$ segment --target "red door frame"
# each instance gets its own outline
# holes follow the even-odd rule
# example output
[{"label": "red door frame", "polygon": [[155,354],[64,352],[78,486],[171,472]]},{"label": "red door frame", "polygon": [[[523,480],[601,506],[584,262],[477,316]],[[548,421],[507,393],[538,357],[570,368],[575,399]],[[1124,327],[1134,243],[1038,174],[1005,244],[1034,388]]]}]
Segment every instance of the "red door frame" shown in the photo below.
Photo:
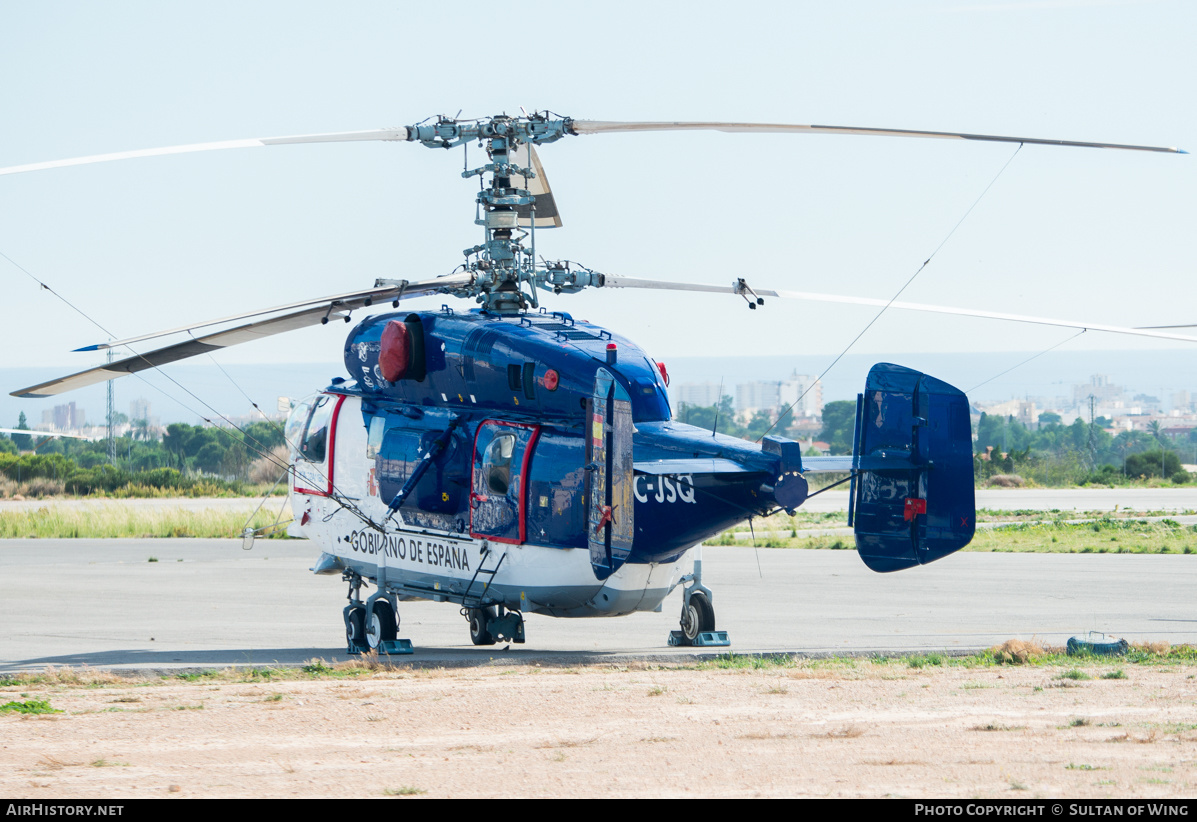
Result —
[{"label": "red door frame", "polygon": [[[470,533],[472,537],[513,544],[523,544],[526,538],[526,512],[528,493],[527,481],[529,461],[540,432],[540,425],[511,422],[494,419],[486,419],[479,424],[475,432],[471,457],[470,510]],[[513,539],[476,533],[473,526],[475,493],[474,489],[474,473],[477,463],[477,440],[484,427],[491,424],[509,427],[530,429],[532,433],[525,448],[520,467],[520,495],[518,503],[518,539]]]},{"label": "red door frame", "polygon": [[[327,479],[327,490],[312,489],[295,486],[294,493],[325,497],[330,497],[333,492],[336,435],[340,411],[346,396],[324,392],[324,396],[336,397],[329,425],[329,434],[325,460],[327,467],[325,474]],[[302,436],[306,438],[307,431],[306,424]],[[302,446],[302,441],[297,444],[297,449]]]}]

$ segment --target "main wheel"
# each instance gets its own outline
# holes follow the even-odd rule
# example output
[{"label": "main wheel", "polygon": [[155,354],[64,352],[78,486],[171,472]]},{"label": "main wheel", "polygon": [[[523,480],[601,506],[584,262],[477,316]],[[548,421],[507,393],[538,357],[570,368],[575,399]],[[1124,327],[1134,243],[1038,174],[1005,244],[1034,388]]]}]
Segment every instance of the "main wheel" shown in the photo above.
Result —
[{"label": "main wheel", "polygon": [[377,650],[383,641],[393,641],[397,635],[397,619],[393,608],[387,600],[380,599],[375,602],[369,619],[366,624],[366,630],[365,634],[367,643],[371,650]]},{"label": "main wheel", "polygon": [[688,602],[683,609],[680,625],[685,644],[690,646],[700,633],[715,631],[715,618],[713,606],[706,594],[700,591],[694,591],[690,596]]},{"label": "main wheel", "polygon": [[365,629],[364,608],[359,607],[355,607],[350,610],[346,624],[346,635],[347,643],[351,648],[361,644],[365,635]]},{"label": "main wheel", "polygon": [[473,645],[494,645],[496,641],[489,632],[488,627],[489,618],[493,615],[497,615],[495,609],[491,608],[470,608],[468,614],[470,637]]}]

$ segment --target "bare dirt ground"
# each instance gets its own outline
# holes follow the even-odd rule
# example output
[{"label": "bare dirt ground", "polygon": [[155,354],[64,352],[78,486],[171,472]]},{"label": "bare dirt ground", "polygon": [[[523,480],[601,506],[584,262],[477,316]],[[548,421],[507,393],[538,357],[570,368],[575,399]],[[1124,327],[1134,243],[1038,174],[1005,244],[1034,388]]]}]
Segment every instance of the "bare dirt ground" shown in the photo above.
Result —
[{"label": "bare dirt ground", "polygon": [[[561,668],[496,667],[387,671],[346,679],[252,679],[226,674],[187,683],[178,679],[126,680],[84,672],[88,684],[20,683],[0,689],[0,702],[46,700],[62,713],[35,715],[0,713],[0,795],[35,799],[163,797],[646,797],[669,796],[914,797],[1030,799],[1036,797],[1192,797],[1197,786],[1197,665],[1088,665],[1081,679],[1065,678],[1066,667],[1005,666],[912,668],[905,662],[840,661],[758,669],[702,670],[650,666]],[[1126,678],[1102,679],[1120,669]]]}]

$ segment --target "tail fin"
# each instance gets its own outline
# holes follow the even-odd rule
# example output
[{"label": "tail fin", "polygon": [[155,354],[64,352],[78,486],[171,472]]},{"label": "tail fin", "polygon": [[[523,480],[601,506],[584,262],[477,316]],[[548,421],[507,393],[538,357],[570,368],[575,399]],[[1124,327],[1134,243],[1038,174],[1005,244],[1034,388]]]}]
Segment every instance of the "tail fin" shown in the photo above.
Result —
[{"label": "tail fin", "polygon": [[897,365],[879,362],[869,371],[864,394],[858,396],[852,489],[848,521],[854,528],[858,553],[869,568],[879,572],[895,571],[935,561],[969,544],[975,531],[975,505],[971,429],[968,402],[964,392],[931,376]]}]

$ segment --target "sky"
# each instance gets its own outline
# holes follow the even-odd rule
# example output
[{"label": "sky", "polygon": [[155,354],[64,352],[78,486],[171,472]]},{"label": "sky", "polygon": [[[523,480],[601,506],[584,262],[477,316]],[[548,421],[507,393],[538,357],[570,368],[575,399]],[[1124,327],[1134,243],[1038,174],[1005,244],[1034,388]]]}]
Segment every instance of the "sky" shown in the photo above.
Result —
[{"label": "sky", "polygon": [[[740,120],[938,130],[1175,146],[1197,151],[1197,109],[1190,103],[1197,74],[1197,5],[1187,2],[1055,0],[1012,2],[543,3],[489,4],[243,2],[6,2],[0,10],[0,166],[175,144],[408,125],[438,114],[477,116],[543,108],[583,120]],[[741,276],[762,287],[890,298],[930,258],[900,299],[1118,325],[1197,322],[1190,273],[1197,250],[1194,157],[933,140],[689,133],[582,136],[546,146],[540,151],[565,227],[537,233],[538,253],[616,275],[720,284]],[[272,147],[153,158],[0,177],[0,280],[6,309],[0,329],[0,366],[79,370],[99,363],[98,355],[69,353],[79,346],[304,298],[371,286],[376,277],[422,279],[451,271],[481,236],[473,223],[476,182],[461,179],[462,151],[431,151],[416,144],[371,143]],[[874,319],[875,309],[775,301],[751,313],[736,296],[610,291],[548,299],[546,304],[628,335],[657,357],[820,355],[829,363]],[[1164,343],[991,321],[889,311],[852,344],[852,353],[1042,351],[1187,349],[1195,344]],[[336,362],[348,327],[334,323],[222,351],[220,364]],[[63,304],[35,282],[44,281],[92,320]],[[437,308],[447,297],[413,300],[411,307]],[[987,375],[938,375],[972,384]]]}]

